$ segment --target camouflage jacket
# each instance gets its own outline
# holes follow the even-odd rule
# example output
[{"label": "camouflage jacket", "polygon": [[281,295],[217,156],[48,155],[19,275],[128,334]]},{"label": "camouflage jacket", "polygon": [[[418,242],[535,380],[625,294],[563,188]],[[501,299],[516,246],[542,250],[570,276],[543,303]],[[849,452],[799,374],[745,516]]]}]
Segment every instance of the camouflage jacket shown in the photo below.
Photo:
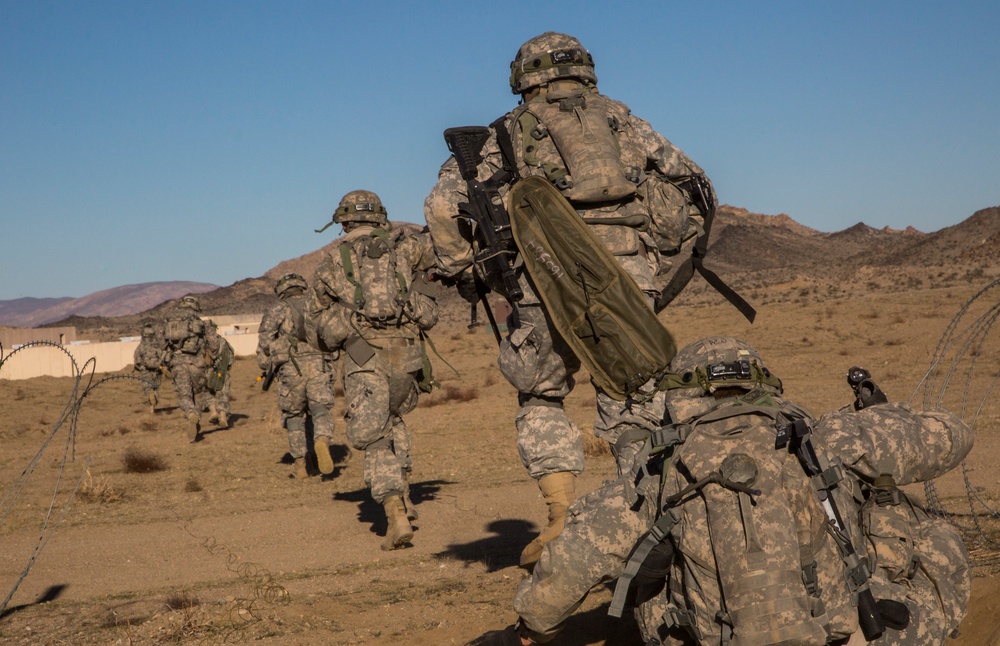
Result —
[{"label": "camouflage jacket", "polygon": [[308,298],[305,293],[282,297],[264,315],[260,324],[258,343],[256,354],[258,364],[261,369],[266,371],[273,366],[278,367],[292,358],[299,356],[321,354],[313,329],[308,320]]}]

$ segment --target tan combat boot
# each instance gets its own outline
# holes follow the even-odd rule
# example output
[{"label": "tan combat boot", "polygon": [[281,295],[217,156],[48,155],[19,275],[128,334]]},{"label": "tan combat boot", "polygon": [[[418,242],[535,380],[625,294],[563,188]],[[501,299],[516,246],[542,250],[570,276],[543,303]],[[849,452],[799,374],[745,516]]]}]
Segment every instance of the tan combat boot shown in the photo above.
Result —
[{"label": "tan combat boot", "polygon": [[567,508],[575,498],[575,475],[568,472],[559,472],[542,476],[538,481],[539,486],[548,507],[548,524],[534,540],[525,547],[521,554],[519,566],[531,572],[540,557],[542,549],[545,544],[555,539],[563,530]]},{"label": "tan combat boot", "polygon": [[217,409],[217,406],[214,402],[209,405],[209,417],[208,421],[214,424],[219,422],[219,413]]},{"label": "tan combat boot", "polygon": [[309,475],[305,457],[303,457],[294,459],[293,470],[291,476],[296,479],[304,479],[309,477]]},{"label": "tan combat boot", "polygon": [[317,465],[321,473],[325,475],[333,474],[334,469],[334,464],[329,450],[330,442],[330,438],[325,436],[320,436],[315,438],[314,445],[317,461]]},{"label": "tan combat boot", "polygon": [[188,422],[188,435],[190,442],[195,443],[200,437],[200,417],[196,412],[191,412],[187,414],[186,418]]},{"label": "tan combat boot", "polygon": [[148,395],[148,402],[150,405],[150,413],[153,414],[155,413],[155,407],[158,402],[158,398],[156,392],[157,391],[150,391]]},{"label": "tan combat boot", "polygon": [[383,505],[388,521],[388,526],[385,539],[380,547],[384,551],[394,550],[405,546],[412,540],[414,532],[407,518],[401,495],[391,495],[384,498]]},{"label": "tan combat boot", "polygon": [[228,413],[224,412],[220,412],[218,418],[219,416],[218,422],[218,426],[223,429],[229,429],[229,418]]}]

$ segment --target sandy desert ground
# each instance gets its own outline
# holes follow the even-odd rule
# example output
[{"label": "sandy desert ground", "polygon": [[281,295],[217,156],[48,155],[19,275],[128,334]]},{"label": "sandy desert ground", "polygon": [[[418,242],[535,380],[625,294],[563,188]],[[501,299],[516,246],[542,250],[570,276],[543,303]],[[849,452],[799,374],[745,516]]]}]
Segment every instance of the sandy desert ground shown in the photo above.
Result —
[{"label": "sandy desert ground", "polygon": [[[442,389],[424,397],[407,419],[414,436],[414,495],[420,515],[412,548],[386,553],[378,550],[385,523],[363,484],[360,454],[348,456],[340,422],[334,477],[289,480],[275,392],[261,392],[253,359],[239,359],[233,372],[233,428],[209,431],[202,442],[190,445],[169,384],[157,413],[150,415],[137,382],[118,378],[100,384],[83,399],[75,425],[63,422],[14,499],[7,494],[43,446],[73,396],[73,379],[0,380],[0,477],[6,498],[0,515],[0,594],[5,596],[29,564],[47,517],[54,522],[82,475],[80,489],[55,532],[45,533],[43,548],[0,619],[0,642],[7,644],[210,644],[255,642],[267,644],[462,644],[483,632],[513,622],[510,597],[524,574],[516,567],[517,555],[546,516],[538,491],[519,463],[514,442],[515,395],[496,369],[494,338],[483,328],[471,331],[457,324],[432,332],[437,347],[460,374],[435,360]],[[672,308],[662,317],[682,345],[708,334],[733,334],[754,343],[785,384],[787,396],[818,413],[847,404],[852,398],[843,376],[851,365],[864,365],[894,401],[910,399],[950,321],[975,290],[971,289],[933,289],[844,300],[764,305],[752,327],[729,305]],[[1000,509],[1000,392],[978,413],[976,444],[964,474],[957,471],[937,481],[937,490],[964,530],[975,564],[973,599],[956,645],[1000,644],[1000,527],[995,518],[969,515],[968,488],[984,503]],[[606,616],[610,592],[599,588],[570,622],[561,644],[626,644],[639,639],[633,625]],[[611,455],[591,436],[587,468],[578,489],[588,492],[614,473]],[[584,378],[567,404],[571,416],[587,435],[593,423],[594,392]],[[994,373],[1000,353],[1000,338],[989,337],[987,346],[969,351]],[[140,474],[126,468],[126,457],[145,459],[162,469]],[[976,382],[972,394],[981,398],[986,387]],[[952,408],[962,405],[958,396],[946,400]]]}]

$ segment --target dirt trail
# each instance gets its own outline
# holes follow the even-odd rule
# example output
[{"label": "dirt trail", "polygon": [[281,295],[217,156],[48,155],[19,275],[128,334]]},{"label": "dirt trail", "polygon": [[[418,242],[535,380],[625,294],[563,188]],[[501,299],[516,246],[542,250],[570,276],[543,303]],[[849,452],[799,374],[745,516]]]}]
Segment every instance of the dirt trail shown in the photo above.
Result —
[{"label": "dirt trail", "polygon": [[[144,410],[141,388],[121,379],[99,386],[83,405],[77,430],[75,457],[63,473],[61,502],[91,459],[83,490],[0,619],[0,642],[14,644],[266,643],[271,644],[458,644],[512,621],[511,595],[524,574],[516,566],[517,554],[545,519],[537,487],[527,478],[516,454],[513,425],[514,394],[495,368],[495,344],[488,334],[453,328],[435,331],[435,343],[461,376],[438,363],[437,371],[444,388],[425,398],[406,421],[414,433],[414,495],[420,515],[413,548],[387,553],[378,549],[385,523],[362,482],[360,454],[346,462],[342,423],[338,423],[335,478],[291,480],[281,459],[288,447],[278,422],[275,393],[261,393],[252,359],[237,360],[234,376],[234,428],[208,432],[204,441],[189,445],[168,385],[161,409],[153,416]],[[960,298],[929,290],[921,295],[898,295],[849,304],[765,307],[752,328],[727,307],[677,308],[665,319],[683,344],[702,334],[734,333],[757,345],[787,385],[789,396],[820,412],[850,401],[842,376],[853,363],[867,366],[891,396],[905,398],[915,385]],[[0,381],[0,479],[6,491],[30,461],[58,417],[72,387],[70,380],[44,378],[20,382]],[[64,429],[49,447],[0,528],[0,591],[5,595],[25,567],[51,496],[70,429]],[[969,615],[953,645],[1000,644],[1000,578],[996,577],[996,550],[980,549]],[[623,644],[639,640],[633,625],[606,617],[610,591],[599,588],[568,623],[564,644]],[[999,491],[996,409],[987,412],[969,467],[982,496],[996,504]],[[568,400],[569,415],[587,432],[593,423],[593,391],[583,382]],[[590,491],[614,473],[611,456],[591,453],[579,490]],[[131,448],[159,457],[166,468],[152,473],[127,473],[121,458]],[[965,491],[960,473],[940,482],[941,495],[958,509]]]}]

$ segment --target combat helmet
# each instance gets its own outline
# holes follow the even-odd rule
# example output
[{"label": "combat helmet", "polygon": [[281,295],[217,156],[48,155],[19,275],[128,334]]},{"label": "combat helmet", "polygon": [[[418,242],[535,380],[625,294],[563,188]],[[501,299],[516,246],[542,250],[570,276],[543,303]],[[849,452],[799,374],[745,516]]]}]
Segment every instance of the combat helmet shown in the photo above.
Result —
[{"label": "combat helmet", "polygon": [[180,299],[178,307],[192,310],[199,313],[202,311],[199,299],[197,297],[190,295],[186,295]]},{"label": "combat helmet", "polygon": [[521,94],[530,89],[549,82],[555,79],[572,78],[596,85],[597,81],[593,57],[575,37],[555,32],[546,32],[526,41],[519,49],[511,65],[510,86],[514,94]]},{"label": "combat helmet", "polygon": [[385,228],[389,227],[386,210],[377,194],[371,191],[363,190],[355,190],[344,195],[334,213],[331,222],[315,232],[320,233],[333,224],[362,223]]},{"label": "combat helmet", "polygon": [[708,337],[688,345],[680,350],[670,363],[670,373],[661,380],[661,388],[666,389],[666,405],[673,422],[681,422],[706,413],[716,408],[719,403],[713,395],[722,389],[736,389],[748,392],[759,389],[774,395],[780,395],[782,391],[781,381],[770,372],[757,350],[746,342],[732,337],[716,336]]},{"label": "combat helmet", "polygon": [[280,297],[284,295],[288,290],[295,289],[306,290],[308,285],[305,279],[300,275],[296,273],[288,273],[279,278],[274,287],[275,293]]}]

